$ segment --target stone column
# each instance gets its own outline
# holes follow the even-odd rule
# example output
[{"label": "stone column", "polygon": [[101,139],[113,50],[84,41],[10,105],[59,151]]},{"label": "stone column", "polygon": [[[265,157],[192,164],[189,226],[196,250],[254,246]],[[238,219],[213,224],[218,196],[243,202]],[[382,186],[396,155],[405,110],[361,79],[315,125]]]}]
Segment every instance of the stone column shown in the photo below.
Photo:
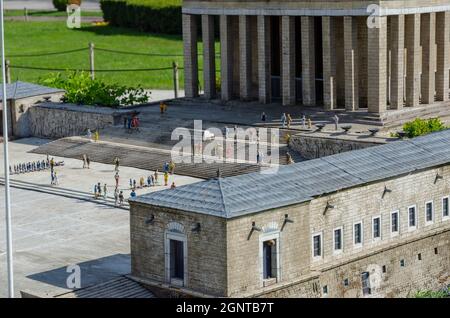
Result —
[{"label": "stone column", "polygon": [[358,60],[357,51],[357,17],[345,16],[344,19],[344,58],[345,80],[344,87],[345,85],[345,107],[347,111],[352,111],[356,110],[359,106],[358,85],[358,69],[357,64]]},{"label": "stone column", "polygon": [[433,104],[435,100],[435,81],[436,59],[436,13],[427,13],[422,15],[421,20],[421,34],[422,56],[422,75],[421,82],[422,104]]},{"label": "stone column", "polygon": [[282,37],[282,78],[281,82],[282,88],[282,105],[294,105],[296,101],[295,73],[296,68],[295,61],[295,17],[291,16],[282,16],[282,32],[281,30]]},{"label": "stone column", "polygon": [[404,100],[404,46],[405,19],[404,15],[391,16],[391,92],[390,109],[399,109],[403,108]]},{"label": "stone column", "polygon": [[231,100],[233,92],[233,46],[232,41],[233,41],[231,29],[231,17],[226,15],[220,15],[220,32],[221,54],[221,96],[222,100],[226,101]]},{"label": "stone column", "polygon": [[239,16],[239,45],[240,53],[239,51],[240,61],[240,98],[245,101],[250,99],[251,91],[251,79],[252,61],[251,50],[250,27],[250,16]]},{"label": "stone column", "polygon": [[195,15],[191,15],[183,14],[182,17],[183,39],[184,55],[184,63],[185,85],[185,96],[189,98],[197,97],[199,93],[198,84],[198,67],[197,34],[197,21]]},{"label": "stone column", "polygon": [[315,38],[314,21],[314,17],[310,16],[301,16],[301,36],[302,58],[302,89],[303,105],[312,106],[316,105],[316,89],[315,80],[316,76],[315,71]]},{"label": "stone column", "polygon": [[325,110],[332,110],[337,108],[336,81],[336,34],[335,30],[336,26],[335,19],[336,18],[328,16],[322,17],[323,49],[323,56],[324,98],[324,104]]},{"label": "stone column", "polygon": [[405,22],[405,28],[407,55],[407,62],[406,69],[407,67],[406,90],[406,106],[414,107],[419,105],[420,87],[420,68],[421,58],[420,54],[421,50],[420,45],[420,14],[413,14],[411,15],[406,15]]},{"label": "stone column", "polygon": [[437,61],[436,84],[436,95],[438,101],[449,101],[449,87],[450,49],[449,35],[450,33],[450,11],[445,12],[438,12],[436,15],[436,22],[437,26],[436,32],[437,54]]},{"label": "stone column", "polygon": [[271,62],[270,39],[270,18],[266,16],[257,16],[257,25],[258,59],[258,65],[259,101],[262,103],[270,103],[271,99]]},{"label": "stone column", "polygon": [[386,76],[387,72],[386,68],[387,64],[387,17],[383,16],[381,17],[377,17],[378,27],[368,28],[368,111],[374,113],[382,113],[386,111]]},{"label": "stone column", "polygon": [[204,96],[209,99],[215,98],[216,93],[216,78],[215,55],[215,48],[214,25],[214,16],[208,15],[202,15],[202,28],[203,50],[203,63],[204,85]]}]

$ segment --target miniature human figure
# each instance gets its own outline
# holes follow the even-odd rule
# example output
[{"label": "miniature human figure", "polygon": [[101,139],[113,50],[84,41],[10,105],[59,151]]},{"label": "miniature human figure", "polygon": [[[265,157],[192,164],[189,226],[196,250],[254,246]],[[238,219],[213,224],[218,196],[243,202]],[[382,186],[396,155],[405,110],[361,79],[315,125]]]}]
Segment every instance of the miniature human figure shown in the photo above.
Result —
[{"label": "miniature human figure", "polygon": [[117,157],[115,157],[114,161],[115,167],[115,171],[119,171],[120,159]]},{"label": "miniature human figure", "polygon": [[171,189],[175,189],[176,187],[175,182],[172,182],[171,187]]},{"label": "miniature human figure", "polygon": [[160,113],[163,114],[164,114],[167,108],[166,104],[163,102],[161,102],[160,105]]},{"label": "miniature human figure", "polygon": [[335,114],[333,120],[334,118],[335,127],[336,132],[338,130],[339,118],[337,114]]},{"label": "miniature human figure", "polygon": [[307,122],[308,126],[308,129],[312,129],[312,122],[311,118],[308,118]]},{"label": "miniature human figure", "polygon": [[94,134],[94,141],[97,142],[99,141],[99,130],[97,129]]},{"label": "miniature human figure", "polygon": [[295,163],[294,162],[290,153],[288,152],[286,152],[286,157],[288,166],[290,164],[291,164]]},{"label": "miniature human figure", "polygon": [[116,172],[115,176],[114,176],[116,184],[116,188],[118,188],[119,184],[119,177],[120,179],[119,174],[120,173]]},{"label": "miniature human figure", "polygon": [[82,158],[83,162],[83,168],[84,170],[87,166],[87,158],[86,154],[83,154]]},{"label": "miniature human figure", "polygon": [[152,177],[149,175],[147,178],[147,185],[149,188],[152,184]]},{"label": "miniature human figure", "polygon": [[157,169],[154,174],[154,178],[155,180],[154,184],[155,186],[159,184],[158,181],[158,177],[159,173]]},{"label": "miniature human figure", "polygon": [[54,172],[54,184],[57,185],[59,184],[56,169]]},{"label": "miniature human figure", "polygon": [[129,183],[130,189],[133,187],[133,181],[130,177]]},{"label": "miniature human figure", "polygon": [[106,201],[107,195],[107,185],[105,182],[103,189],[103,197]]},{"label": "miniature human figure", "polygon": [[127,129],[127,125],[128,119],[125,115],[124,120],[124,129]]},{"label": "miniature human figure", "polygon": [[284,112],[281,117],[282,127],[285,128],[286,124],[286,118],[287,120],[286,115]]},{"label": "miniature human figure", "polygon": [[54,185],[55,177],[54,178],[54,173],[55,172],[51,171],[51,185]]},{"label": "miniature human figure", "polygon": [[130,194],[131,199],[132,198],[136,197],[136,193],[134,189],[133,189]]},{"label": "miniature human figure", "polygon": [[265,122],[266,120],[266,116],[265,112],[262,112],[261,117],[261,121]]},{"label": "miniature human figure", "polygon": [[86,156],[86,158],[87,168],[90,169],[90,160],[89,156]]},{"label": "miniature human figure", "polygon": [[132,187],[134,191],[136,188],[137,183],[135,179],[133,179],[133,187]]},{"label": "miniature human figure", "polygon": [[256,158],[257,164],[260,164],[261,158],[260,152],[258,150]]},{"label": "miniature human figure", "polygon": [[50,167],[52,172],[53,172],[55,164],[55,161],[53,157],[52,158],[50,161]]},{"label": "miniature human figure", "polygon": [[101,188],[101,184],[99,181],[97,185],[98,197],[101,197],[102,194],[100,193],[102,192]]},{"label": "miniature human figure", "polygon": [[168,180],[169,176],[168,172],[165,172],[164,175],[164,185],[167,186],[168,186]]},{"label": "miniature human figure", "polygon": [[91,140],[92,136],[92,133],[90,129],[88,127],[87,131],[87,135],[86,135],[89,140]]},{"label": "miniature human figure", "polygon": [[289,130],[292,122],[292,118],[290,114],[288,112],[287,117],[287,126]]},{"label": "miniature human figure", "polygon": [[140,181],[140,188],[144,188],[145,182],[144,181],[144,177],[141,176]]},{"label": "miniature human figure", "polygon": [[119,198],[118,188],[116,187],[114,191],[114,204],[117,206]]},{"label": "miniature human figure", "polygon": [[123,192],[124,191],[120,191],[119,196],[119,203],[121,207],[123,204],[124,199]]},{"label": "miniature human figure", "polygon": [[169,162],[169,171],[172,176],[174,174],[175,164],[172,160]]},{"label": "miniature human figure", "polygon": [[305,129],[306,129],[306,117],[303,113],[301,121],[302,123],[302,128]]},{"label": "miniature human figure", "polygon": [[290,143],[291,138],[290,134],[286,134],[285,139],[288,146],[289,146],[289,141]]}]

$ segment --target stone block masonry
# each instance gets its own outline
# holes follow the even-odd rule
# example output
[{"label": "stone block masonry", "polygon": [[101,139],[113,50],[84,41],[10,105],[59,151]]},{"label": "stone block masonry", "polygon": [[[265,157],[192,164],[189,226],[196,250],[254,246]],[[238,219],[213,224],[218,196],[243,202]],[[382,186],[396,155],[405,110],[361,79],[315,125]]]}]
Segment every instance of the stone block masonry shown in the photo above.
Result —
[{"label": "stone block masonry", "polygon": [[96,129],[101,129],[121,123],[123,116],[131,114],[131,111],[118,111],[110,108],[86,106],[82,106],[67,104],[58,104],[45,103],[34,106],[28,109],[29,115],[29,127],[31,136],[47,138],[59,138],[86,134],[88,127],[92,131]]}]

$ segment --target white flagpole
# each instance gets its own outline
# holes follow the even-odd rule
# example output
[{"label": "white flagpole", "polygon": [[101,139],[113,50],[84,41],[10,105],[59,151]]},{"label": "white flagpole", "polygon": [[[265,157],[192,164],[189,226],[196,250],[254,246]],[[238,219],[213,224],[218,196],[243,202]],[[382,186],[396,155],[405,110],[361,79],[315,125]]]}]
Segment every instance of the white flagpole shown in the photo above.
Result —
[{"label": "white flagpole", "polygon": [[8,295],[10,298],[14,298],[14,287],[13,266],[12,239],[11,218],[10,195],[9,165],[8,148],[8,109],[7,111],[8,100],[6,94],[6,83],[5,60],[4,26],[3,5],[3,0],[0,0],[0,31],[1,53],[2,86],[3,121],[3,133],[4,155],[5,195],[5,204],[6,226],[7,272],[8,270]]}]

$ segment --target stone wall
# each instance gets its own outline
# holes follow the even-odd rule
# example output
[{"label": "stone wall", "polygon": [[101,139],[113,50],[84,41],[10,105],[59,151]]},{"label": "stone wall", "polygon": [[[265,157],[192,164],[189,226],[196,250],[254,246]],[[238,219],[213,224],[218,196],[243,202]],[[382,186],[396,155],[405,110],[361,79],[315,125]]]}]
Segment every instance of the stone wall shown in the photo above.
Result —
[{"label": "stone wall", "polygon": [[[187,284],[184,288],[206,294],[217,296],[226,296],[227,269],[226,264],[226,223],[224,219],[200,214],[179,212],[166,209],[145,206],[135,203],[131,203],[130,214],[131,254],[132,275],[140,278],[147,279],[160,284],[167,284],[165,262],[165,234],[169,223],[176,222],[183,226],[183,231],[186,236],[187,246]],[[199,232],[192,231],[198,222],[202,225]],[[146,223],[153,213],[155,220],[151,225]]]},{"label": "stone wall", "polygon": [[[164,237],[167,224],[174,221],[182,224],[186,238],[188,253],[188,281],[185,288],[208,295],[234,297],[406,297],[413,296],[416,291],[427,289],[436,290],[450,284],[450,216],[444,217],[443,198],[450,198],[450,164],[348,189],[315,198],[309,202],[228,219],[208,215],[135,204],[131,206],[131,247],[133,275],[161,283],[165,283],[164,250]],[[277,263],[272,278],[263,280],[263,241],[275,240]],[[321,257],[312,257],[312,236],[318,233],[322,235]],[[370,295],[363,295],[361,274],[368,271],[371,291]],[[338,228],[342,229],[342,248],[337,252],[334,248],[334,230]],[[362,223],[362,244],[354,244],[354,223]],[[408,209],[411,205],[416,207],[416,226],[411,228],[408,221]],[[380,238],[373,238],[373,217],[380,217]],[[399,222],[398,232],[392,232],[391,214],[398,210]],[[431,223],[426,221],[426,205],[430,201],[433,205],[433,215]],[[201,230],[198,234],[191,230],[198,221],[201,225]],[[145,220],[155,214],[154,224],[146,225]]]},{"label": "stone wall", "polygon": [[120,111],[109,108],[102,107],[82,106],[67,104],[62,104],[45,103],[33,106],[28,110],[29,114],[29,123],[30,135],[38,137],[51,138],[59,138],[78,135],[85,134],[88,128],[92,130],[101,129],[121,123],[123,116],[130,113],[129,111]]},{"label": "stone wall", "polygon": [[329,133],[323,132],[325,133],[303,133],[292,136],[289,145],[292,149],[299,153],[304,159],[313,159],[353,150],[361,149],[378,145],[385,143],[387,139],[383,138],[376,138],[361,136],[356,136],[341,134],[337,134]]}]

